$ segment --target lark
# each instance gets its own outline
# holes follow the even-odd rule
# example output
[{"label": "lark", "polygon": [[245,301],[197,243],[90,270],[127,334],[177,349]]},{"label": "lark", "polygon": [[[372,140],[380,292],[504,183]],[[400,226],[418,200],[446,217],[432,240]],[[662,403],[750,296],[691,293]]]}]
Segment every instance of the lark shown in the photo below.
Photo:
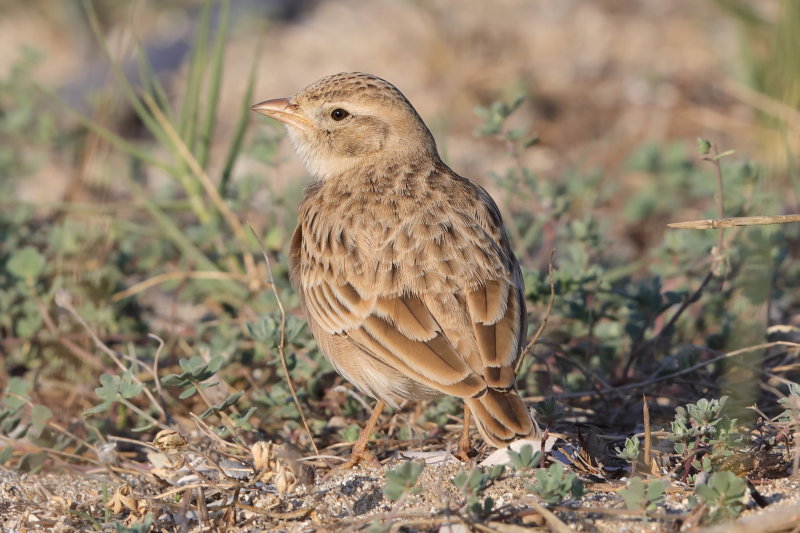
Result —
[{"label": "lark", "polygon": [[395,86],[377,76],[361,73],[340,73],[320,79],[289,98],[266,100],[251,109],[284,123],[292,144],[315,180],[306,190],[290,247],[290,276],[317,344],[340,374],[378,402],[345,467],[376,459],[367,450],[367,442],[386,404],[395,407],[403,400],[421,400],[447,395],[464,399],[464,431],[459,442],[459,456],[465,459],[470,448],[469,419],[472,412],[481,437],[490,445],[499,448],[517,439],[536,435],[537,426],[515,388],[515,366],[525,342],[526,317],[521,270],[510,246],[497,205],[482,187],[452,171],[440,158],[432,134],[409,101]]}]

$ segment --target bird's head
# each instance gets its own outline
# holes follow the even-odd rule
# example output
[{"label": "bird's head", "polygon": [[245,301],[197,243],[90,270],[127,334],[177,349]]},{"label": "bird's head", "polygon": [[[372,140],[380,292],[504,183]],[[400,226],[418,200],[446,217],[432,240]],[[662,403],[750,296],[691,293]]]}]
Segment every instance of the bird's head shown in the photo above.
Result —
[{"label": "bird's head", "polygon": [[268,100],[254,105],[251,109],[284,123],[294,146],[310,173],[323,180],[375,165],[391,165],[401,161],[407,162],[422,158],[436,157],[435,141],[417,112],[399,90],[381,78],[363,73],[341,73],[322,78],[291,97]]}]

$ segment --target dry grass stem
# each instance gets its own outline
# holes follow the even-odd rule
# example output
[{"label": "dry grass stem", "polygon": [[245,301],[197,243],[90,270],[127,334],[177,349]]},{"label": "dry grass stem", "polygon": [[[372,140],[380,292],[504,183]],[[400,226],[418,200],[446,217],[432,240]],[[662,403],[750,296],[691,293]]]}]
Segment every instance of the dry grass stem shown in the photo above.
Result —
[{"label": "dry grass stem", "polygon": [[165,132],[182,158],[202,185],[206,193],[217,208],[226,222],[233,231],[235,236],[242,246],[242,251],[245,268],[248,276],[250,290],[256,290],[261,286],[253,255],[247,251],[249,247],[243,227],[199,163],[175,130],[172,124],[148,93],[142,93],[142,97],[148,108]]},{"label": "dry grass stem", "polygon": [[135,284],[128,288],[112,295],[111,302],[117,302],[164,283],[171,281],[183,281],[187,279],[222,280],[249,281],[248,277],[244,275],[235,273],[216,271],[171,271],[157,275]]},{"label": "dry grass stem", "polygon": [[90,366],[93,370],[102,370],[104,365],[101,359],[83,348],[69,339],[64,338],[57,326],[49,314],[46,306],[38,296],[34,301],[44,324],[51,333],[58,338],[60,343],[79,359]]},{"label": "dry grass stem", "polygon": [[575,531],[561,520],[552,512],[543,506],[534,499],[532,498],[523,499],[524,503],[529,505],[544,518],[548,526],[553,533],[571,533]]},{"label": "dry grass stem", "polygon": [[737,82],[731,80],[727,80],[722,84],[722,88],[730,95],[744,103],[766,114],[784,121],[789,127],[795,130],[800,130],[800,112],[794,107],[782,101],[777,100],[762,92]]},{"label": "dry grass stem", "polygon": [[744,217],[737,217],[688,221],[671,223],[667,224],[668,227],[676,229],[720,229],[738,226],[764,225],[775,224],[785,224],[789,223],[800,222],[800,215],[791,215],[754,216]]},{"label": "dry grass stem", "polygon": [[645,439],[644,437],[644,464],[651,467],[652,459],[651,455],[652,445],[652,440],[650,420],[650,413],[646,395],[642,395],[643,422]]},{"label": "dry grass stem", "polygon": [[[56,305],[67,311],[83,327],[93,340],[96,346],[109,356],[123,373],[128,370],[119,357],[125,358],[125,356],[111,349],[105,344],[88,324],[77,312],[72,304],[72,298],[68,291],[64,289],[59,289],[56,293],[54,298]],[[132,372],[131,377],[136,383],[142,386],[142,390],[149,399],[151,404],[159,413],[161,417],[166,417],[166,413],[161,404],[155,397],[148,387]],[[121,402],[127,405],[149,420],[152,423],[164,429],[169,429],[163,423],[153,418],[148,414],[143,412],[137,407],[123,398],[119,398]],[[153,379],[157,381],[159,379],[157,375],[153,375]]]},{"label": "dry grass stem", "polygon": [[284,374],[291,394],[312,447],[315,455],[319,455],[319,451],[301,405],[297,396],[293,382],[290,375],[286,361],[284,349],[285,343],[285,336],[286,314],[278,289],[275,283],[270,260],[268,254],[256,232],[252,225],[249,225],[251,232],[261,248],[262,253],[267,269],[269,277],[267,281],[274,295],[280,312],[281,318],[280,338],[278,346],[279,356]]},{"label": "dry grass stem", "polygon": [[555,297],[555,283],[553,271],[553,258],[556,251],[554,248],[551,252],[548,264],[548,272],[550,287],[550,295],[547,307],[543,319],[534,335],[520,354],[515,367],[515,373],[519,373],[522,363],[526,357],[533,349],[544,331],[553,308]]}]

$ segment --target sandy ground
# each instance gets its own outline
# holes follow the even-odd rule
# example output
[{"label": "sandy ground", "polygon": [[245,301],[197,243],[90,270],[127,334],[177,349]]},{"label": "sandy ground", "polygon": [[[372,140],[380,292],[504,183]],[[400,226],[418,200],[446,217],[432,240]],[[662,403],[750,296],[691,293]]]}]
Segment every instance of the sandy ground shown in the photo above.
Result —
[{"label": "sandy ground", "polygon": [[[236,523],[243,526],[229,531],[319,532],[367,530],[376,520],[397,526],[405,524],[403,531],[434,531],[450,522],[457,531],[467,532],[458,516],[464,496],[448,481],[466,467],[455,460],[441,464],[426,465],[418,481],[419,492],[394,503],[383,496],[382,489],[385,485],[385,470],[396,466],[401,459],[392,459],[382,468],[358,467],[317,481],[311,486],[300,486],[283,500],[278,499],[274,485],[264,485],[262,490],[245,496],[240,500],[264,511],[268,516],[242,510],[236,513]],[[103,506],[104,492],[110,496],[120,483],[101,475],[86,475],[81,473],[28,475],[0,470],[0,531],[11,533],[33,531],[50,531],[61,533],[84,531],[87,523],[80,514],[102,518],[107,511]],[[587,484],[587,492],[580,500],[555,507],[554,514],[576,531],[626,532],[673,530],[666,523],[651,519],[646,525],[633,513],[627,512],[621,500],[615,493],[624,482]],[[738,520],[744,531],[789,531],[800,522],[800,480],[781,479],[757,484],[757,490],[770,505],[761,510],[750,498],[747,509]],[[531,508],[531,500],[537,501],[525,488],[529,481],[512,472],[488,488],[483,495],[494,499],[496,508],[504,511],[481,523],[492,531],[511,532],[518,530],[502,528],[504,523],[527,527],[552,527],[543,516]],[[691,489],[682,489],[674,484],[660,510],[667,515],[686,517]],[[129,514],[108,515],[122,522]],[[721,530],[736,531],[730,524]],[[190,527],[187,531],[208,531]],[[134,490],[142,490],[133,481]]]}]

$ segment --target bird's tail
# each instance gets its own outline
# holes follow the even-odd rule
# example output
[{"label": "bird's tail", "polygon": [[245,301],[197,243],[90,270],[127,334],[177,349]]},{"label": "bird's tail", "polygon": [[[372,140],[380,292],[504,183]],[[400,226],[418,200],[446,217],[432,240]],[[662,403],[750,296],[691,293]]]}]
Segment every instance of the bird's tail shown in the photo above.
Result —
[{"label": "bird's tail", "polygon": [[477,398],[466,398],[465,402],[475,417],[477,427],[481,435],[487,443],[495,447],[502,447],[517,439],[524,438],[536,438],[539,434],[539,429],[516,390],[505,390],[487,389],[485,394]]}]

